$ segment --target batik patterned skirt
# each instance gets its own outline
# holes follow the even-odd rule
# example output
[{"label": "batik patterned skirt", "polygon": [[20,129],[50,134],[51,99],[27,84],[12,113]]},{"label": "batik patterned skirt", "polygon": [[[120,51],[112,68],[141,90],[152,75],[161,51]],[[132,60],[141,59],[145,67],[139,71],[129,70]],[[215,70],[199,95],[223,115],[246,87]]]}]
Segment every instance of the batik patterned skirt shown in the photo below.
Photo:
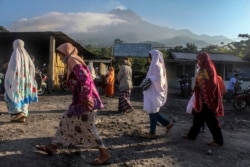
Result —
[{"label": "batik patterned skirt", "polygon": [[96,114],[93,110],[93,112],[84,112],[82,115],[78,116],[74,116],[68,117],[67,115],[67,111],[63,113],[63,114],[55,135],[55,136],[52,140],[52,144],[58,144],[66,147],[69,146],[79,147],[90,148],[103,148],[104,146],[103,142],[99,134],[95,125],[95,120]]},{"label": "batik patterned skirt", "polygon": [[130,100],[131,90],[129,89],[125,89],[127,90],[120,90],[119,95],[119,102],[118,111],[121,112],[127,112],[129,110],[133,110],[133,108]]}]

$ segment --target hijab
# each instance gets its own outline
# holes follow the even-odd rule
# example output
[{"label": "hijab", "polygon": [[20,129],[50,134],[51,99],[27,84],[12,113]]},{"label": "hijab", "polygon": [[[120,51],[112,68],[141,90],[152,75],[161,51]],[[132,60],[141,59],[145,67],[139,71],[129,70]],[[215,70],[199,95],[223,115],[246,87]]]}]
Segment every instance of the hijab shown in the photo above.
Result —
[{"label": "hijab", "polygon": [[162,53],[158,50],[152,50],[148,53],[151,55],[151,61],[149,69],[147,73],[146,78],[150,78],[152,84],[150,88],[143,92],[144,96],[144,99],[143,108],[147,113],[158,112],[160,108],[160,107],[164,105],[167,99],[168,87],[166,70],[164,61]]},{"label": "hijab", "polygon": [[200,68],[196,79],[195,86],[195,97],[196,101],[194,106],[196,112],[200,112],[202,109],[203,103],[207,104],[208,108],[215,112],[217,116],[223,116],[224,114],[224,108],[223,108],[221,92],[219,83],[216,70],[214,65],[208,53],[204,52],[202,52],[197,55],[198,64]]},{"label": "hijab", "polygon": [[91,74],[93,81],[96,77],[96,75],[95,70],[93,64],[93,63],[91,60],[88,65],[88,68]]},{"label": "hijab", "polygon": [[69,78],[69,76],[73,70],[74,66],[78,64],[82,64],[82,65],[86,66],[85,62],[78,56],[78,52],[77,48],[76,48],[70,43],[64,43],[60,45],[59,45],[56,50],[58,52],[64,55],[63,63],[64,61],[65,65],[66,63],[68,68],[67,71],[67,81]]},{"label": "hijab", "polygon": [[11,57],[8,64],[8,68],[6,72],[4,84],[5,86],[5,93],[14,105],[18,106],[22,104],[29,104],[30,102],[34,102],[38,101],[37,90],[37,84],[35,78],[35,68],[34,64],[25,48],[24,47],[24,41],[20,39],[18,39],[13,42],[13,51],[11,55]]}]

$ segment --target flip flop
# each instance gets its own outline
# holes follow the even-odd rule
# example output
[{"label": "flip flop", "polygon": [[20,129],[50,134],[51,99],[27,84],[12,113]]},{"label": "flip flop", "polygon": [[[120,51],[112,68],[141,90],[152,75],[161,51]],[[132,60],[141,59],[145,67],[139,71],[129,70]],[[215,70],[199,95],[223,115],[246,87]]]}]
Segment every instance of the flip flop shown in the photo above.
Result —
[{"label": "flip flop", "polygon": [[215,141],[213,141],[207,144],[210,146],[222,146],[220,144]]},{"label": "flip flop", "polygon": [[25,115],[23,112],[20,113],[11,117],[11,121],[17,121],[26,116]]},{"label": "flip flop", "polygon": [[58,151],[56,149],[54,150],[49,149],[49,146],[43,145],[36,145],[36,149],[37,149],[48,154],[48,155],[52,155],[56,152]]},{"label": "flip flop", "polygon": [[108,160],[112,157],[110,156],[108,157],[104,160],[99,159],[101,158],[96,158],[92,161],[89,163],[92,165],[104,165],[109,163]]},{"label": "flip flop", "polygon": [[146,139],[157,139],[157,136],[155,135],[153,135],[149,133],[144,133],[146,134],[141,134],[140,137]]},{"label": "flip flop", "polygon": [[168,134],[171,129],[174,125],[173,123],[169,123],[166,127],[166,134]]},{"label": "flip flop", "polygon": [[11,122],[15,122],[24,123],[26,122],[26,118],[24,117],[19,118],[21,119],[14,120],[16,119],[11,119]]}]

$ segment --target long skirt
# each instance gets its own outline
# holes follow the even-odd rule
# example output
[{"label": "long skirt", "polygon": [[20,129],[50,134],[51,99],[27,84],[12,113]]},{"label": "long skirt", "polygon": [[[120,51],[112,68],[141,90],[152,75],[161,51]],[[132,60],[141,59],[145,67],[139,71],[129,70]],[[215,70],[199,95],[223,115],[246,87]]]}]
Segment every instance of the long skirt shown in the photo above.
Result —
[{"label": "long skirt", "polygon": [[9,114],[14,115],[21,113],[24,113],[25,116],[28,117],[28,110],[29,104],[21,103],[19,104],[21,105],[17,105],[17,104],[12,102],[5,93],[4,98],[8,111]]},{"label": "long skirt", "polygon": [[110,97],[114,95],[114,84],[106,84],[105,88],[105,92],[106,96],[109,96]]},{"label": "long skirt", "polygon": [[78,116],[74,116],[68,117],[67,115],[67,111],[63,113],[63,114],[55,135],[55,136],[52,140],[52,144],[56,144],[61,145],[66,147],[69,146],[79,147],[90,148],[104,148],[104,145],[95,125],[95,118],[96,114],[93,110],[93,112],[84,112],[82,115]]},{"label": "long skirt", "polygon": [[133,110],[133,108],[130,100],[131,90],[129,89],[125,90],[120,90],[119,95],[119,102],[118,111],[121,112],[125,112],[129,110]]}]

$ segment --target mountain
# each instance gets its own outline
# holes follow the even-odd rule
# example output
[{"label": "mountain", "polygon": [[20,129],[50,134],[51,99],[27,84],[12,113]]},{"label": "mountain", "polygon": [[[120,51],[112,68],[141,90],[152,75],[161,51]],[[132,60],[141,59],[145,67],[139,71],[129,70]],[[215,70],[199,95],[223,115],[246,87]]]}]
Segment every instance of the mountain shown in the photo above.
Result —
[{"label": "mountain", "polygon": [[127,43],[136,43],[150,41],[157,43],[162,46],[169,47],[173,47],[183,45],[181,46],[186,46],[187,43],[195,44],[198,48],[201,48],[210,45],[219,45],[221,42],[226,43],[232,42],[233,41],[223,36],[217,36],[199,35],[195,34],[190,31],[185,29],[181,30],[177,30],[166,27],[154,25],[150,23],[143,20],[140,16],[136,15],[133,11],[128,9],[127,10],[115,9],[109,12],[109,13],[120,19],[124,20],[125,22],[119,24],[106,26],[103,26],[97,30],[99,31],[77,34],[70,34],[70,36],[83,45],[89,44],[100,47],[111,46],[115,39],[119,39]]}]

